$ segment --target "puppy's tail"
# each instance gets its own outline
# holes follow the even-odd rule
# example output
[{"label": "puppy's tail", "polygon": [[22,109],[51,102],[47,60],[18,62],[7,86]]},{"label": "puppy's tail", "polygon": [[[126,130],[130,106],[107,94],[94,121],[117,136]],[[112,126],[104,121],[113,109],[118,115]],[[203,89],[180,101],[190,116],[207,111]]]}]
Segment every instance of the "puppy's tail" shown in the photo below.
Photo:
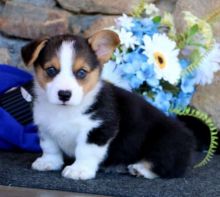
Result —
[{"label": "puppy's tail", "polygon": [[[197,151],[206,151],[209,149],[211,142],[211,138],[210,129],[208,125],[203,121],[195,117],[189,116],[184,116],[178,115],[177,118],[183,123],[184,123],[186,127],[190,129],[195,137],[196,141],[196,147]],[[219,144],[215,152],[216,154],[220,154],[220,133],[218,130],[217,135],[218,139],[215,141]]]}]

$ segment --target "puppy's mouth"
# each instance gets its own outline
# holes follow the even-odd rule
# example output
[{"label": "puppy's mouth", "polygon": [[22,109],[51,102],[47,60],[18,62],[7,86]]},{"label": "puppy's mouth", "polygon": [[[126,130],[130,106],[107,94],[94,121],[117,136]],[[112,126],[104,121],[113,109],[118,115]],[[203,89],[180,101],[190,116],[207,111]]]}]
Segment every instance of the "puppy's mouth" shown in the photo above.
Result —
[{"label": "puppy's mouth", "polygon": [[63,102],[59,105],[66,106],[70,105],[66,102]]},{"label": "puppy's mouth", "polygon": [[62,102],[58,103],[58,105],[65,106],[71,106],[71,104],[67,101],[60,101]]},{"label": "puppy's mouth", "polygon": [[54,102],[52,102],[50,103],[58,106],[70,106],[71,104],[67,101],[58,101]]},{"label": "puppy's mouth", "polygon": [[62,101],[56,104],[62,106],[66,107],[70,106],[74,106],[75,105],[67,101]]}]

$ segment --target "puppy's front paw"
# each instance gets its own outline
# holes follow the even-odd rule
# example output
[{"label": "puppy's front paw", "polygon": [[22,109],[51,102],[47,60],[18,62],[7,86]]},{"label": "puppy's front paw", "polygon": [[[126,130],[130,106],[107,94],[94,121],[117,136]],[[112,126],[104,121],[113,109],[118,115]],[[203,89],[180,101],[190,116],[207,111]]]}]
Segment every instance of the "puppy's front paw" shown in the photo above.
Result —
[{"label": "puppy's front paw", "polygon": [[63,163],[62,159],[55,157],[49,157],[43,156],[45,157],[40,157],[35,160],[32,164],[32,169],[40,171],[44,171],[59,170],[62,168],[63,164]]},{"label": "puppy's front paw", "polygon": [[95,178],[96,173],[97,172],[93,170],[88,167],[81,165],[80,165],[72,164],[74,165],[66,166],[62,172],[62,176],[66,178],[68,178],[76,180],[85,180]]}]

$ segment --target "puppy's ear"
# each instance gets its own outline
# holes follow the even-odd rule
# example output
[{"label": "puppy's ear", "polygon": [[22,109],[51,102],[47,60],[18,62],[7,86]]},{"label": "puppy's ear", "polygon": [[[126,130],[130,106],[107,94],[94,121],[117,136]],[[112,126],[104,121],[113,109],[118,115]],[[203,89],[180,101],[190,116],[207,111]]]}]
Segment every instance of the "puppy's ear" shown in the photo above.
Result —
[{"label": "puppy's ear", "polygon": [[22,58],[24,62],[27,65],[25,66],[29,66],[33,65],[37,58],[38,58],[39,54],[44,47],[46,43],[48,40],[47,38],[43,38],[41,39],[35,40],[31,42],[23,47],[22,46],[21,52]]},{"label": "puppy's ear", "polygon": [[120,40],[118,35],[114,32],[109,30],[103,30],[96,33],[88,39],[88,41],[95,53],[100,63],[103,64],[107,62],[111,57],[112,54],[116,47],[120,44]]}]

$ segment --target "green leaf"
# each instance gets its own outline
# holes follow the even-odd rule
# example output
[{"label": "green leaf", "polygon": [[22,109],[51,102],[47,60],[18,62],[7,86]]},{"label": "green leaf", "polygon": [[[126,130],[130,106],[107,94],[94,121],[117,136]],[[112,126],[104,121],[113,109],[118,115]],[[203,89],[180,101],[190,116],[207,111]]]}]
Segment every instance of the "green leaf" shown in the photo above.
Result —
[{"label": "green leaf", "polygon": [[201,55],[199,49],[194,49],[196,50],[193,50],[190,56],[190,60],[193,62],[197,60],[199,59],[197,58],[201,58]]},{"label": "green leaf", "polygon": [[186,32],[186,45],[191,45],[192,42],[193,44],[193,37],[197,32],[198,34],[199,28],[200,27],[196,24],[194,25],[190,28],[188,28],[188,30]]},{"label": "green leaf", "polygon": [[199,28],[198,24],[194,24],[196,25],[193,25],[190,29],[188,33],[188,36],[191,37],[196,34],[199,30]]},{"label": "green leaf", "polygon": [[161,16],[156,16],[151,20],[155,23],[160,23],[162,18]]},{"label": "green leaf", "polygon": [[165,91],[171,92],[173,95],[178,95],[179,91],[180,91],[178,87],[173,85],[168,82],[164,80],[161,80],[161,85]]},{"label": "green leaf", "polygon": [[177,34],[176,36],[176,40],[175,40],[177,44],[177,48],[182,49],[184,49],[186,45],[187,37],[186,33],[184,32],[185,33]]},{"label": "green leaf", "polygon": [[113,54],[112,53],[111,60],[116,61],[116,56]]},{"label": "green leaf", "polygon": [[140,0],[139,4],[138,5],[133,11],[132,16],[135,17],[140,18],[144,11],[145,7],[145,0]]}]

